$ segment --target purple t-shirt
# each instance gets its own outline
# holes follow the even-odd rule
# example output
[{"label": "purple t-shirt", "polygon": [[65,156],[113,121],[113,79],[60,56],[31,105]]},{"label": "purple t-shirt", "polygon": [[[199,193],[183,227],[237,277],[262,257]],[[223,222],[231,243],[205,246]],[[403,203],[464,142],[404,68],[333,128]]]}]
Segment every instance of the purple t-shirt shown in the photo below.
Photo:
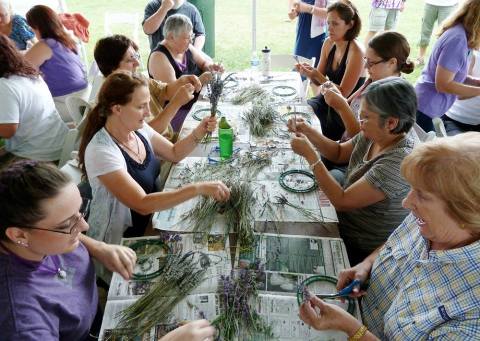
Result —
[{"label": "purple t-shirt", "polygon": [[67,48],[61,43],[54,39],[48,38],[43,40],[52,50],[52,57],[43,63],[40,67],[43,77],[48,86],[53,97],[63,96],[86,88],[88,84],[86,79],[84,67],[79,55]]},{"label": "purple t-shirt", "polygon": [[435,44],[427,64],[417,82],[415,88],[418,100],[418,110],[432,118],[439,117],[445,114],[455,101],[457,97],[456,95],[447,93],[441,93],[436,90],[435,83],[435,75],[437,66],[441,66],[451,72],[455,73],[454,81],[461,83],[465,81],[468,70],[468,57],[469,51],[466,32],[463,24],[457,24],[443,33],[438,39]]},{"label": "purple t-shirt", "polygon": [[95,279],[95,272],[93,264],[84,245],[80,244],[78,248],[72,252],[58,256],[61,267],[67,274],[66,279],[61,279],[57,275],[45,270],[41,264],[54,270],[55,264],[51,256],[47,257],[41,262],[35,262],[27,261],[11,255],[0,252],[0,340],[82,340],[87,337],[96,312],[98,301]]}]

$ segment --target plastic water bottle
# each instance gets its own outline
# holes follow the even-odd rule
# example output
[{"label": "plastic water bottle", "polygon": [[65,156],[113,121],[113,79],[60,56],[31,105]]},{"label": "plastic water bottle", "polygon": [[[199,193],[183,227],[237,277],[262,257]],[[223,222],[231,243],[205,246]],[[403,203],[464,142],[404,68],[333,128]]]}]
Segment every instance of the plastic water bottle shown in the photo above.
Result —
[{"label": "plastic water bottle", "polygon": [[271,60],[270,54],[270,50],[266,45],[265,47],[262,51],[262,75],[267,78],[270,76]]},{"label": "plastic water bottle", "polygon": [[224,160],[231,158],[233,151],[233,129],[227,121],[225,117],[226,116],[222,116],[219,123],[218,128],[219,143],[220,155],[221,159]]},{"label": "plastic water bottle", "polygon": [[250,62],[250,78],[253,83],[256,83],[258,80],[258,71],[260,63],[256,52],[255,50],[252,54]]}]

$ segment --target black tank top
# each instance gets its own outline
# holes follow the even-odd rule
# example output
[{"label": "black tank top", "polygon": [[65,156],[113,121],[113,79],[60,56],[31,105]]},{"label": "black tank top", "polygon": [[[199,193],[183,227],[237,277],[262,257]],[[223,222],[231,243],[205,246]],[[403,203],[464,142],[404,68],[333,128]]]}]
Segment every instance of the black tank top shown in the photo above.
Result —
[{"label": "black tank top", "polygon": [[[129,174],[142,188],[146,194],[152,193],[157,190],[155,182],[160,172],[160,161],[155,156],[149,144],[144,136],[138,132],[135,132],[145,147],[146,155],[142,164],[139,163],[132,158],[130,156],[123,148],[119,147],[125,159],[127,166],[127,170]],[[143,236],[150,220],[151,214],[147,215],[142,215],[132,209],[131,208],[132,226],[127,228],[127,229],[124,233],[124,237],[136,237]]]},{"label": "black tank top", "polygon": [[344,54],[338,67],[334,72],[333,67],[334,58],[336,50],[336,45],[333,46],[329,53],[327,58],[326,69],[326,76],[328,76],[329,80],[336,84],[340,84],[342,80],[346,70],[347,59],[350,45],[351,41],[348,41],[346,49]]},{"label": "black tank top", "polygon": [[[195,62],[192,54],[190,50],[185,51],[185,59],[186,67],[184,71],[182,71],[170,52],[164,45],[158,44],[156,48],[151,52],[160,52],[166,55],[175,72],[175,76],[177,80],[181,75],[188,75],[192,74],[197,76],[201,75],[202,71]],[[149,73],[150,78],[153,78],[151,74]],[[149,57],[150,59],[151,53]]]}]

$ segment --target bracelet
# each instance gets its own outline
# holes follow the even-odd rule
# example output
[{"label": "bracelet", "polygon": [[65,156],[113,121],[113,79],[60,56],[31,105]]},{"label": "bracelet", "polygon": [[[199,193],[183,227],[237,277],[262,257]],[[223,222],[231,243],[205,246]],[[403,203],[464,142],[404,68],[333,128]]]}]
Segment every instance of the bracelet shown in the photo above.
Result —
[{"label": "bracelet", "polygon": [[313,5],[311,5],[311,7],[310,14],[313,15],[315,10],[315,6]]},{"label": "bracelet", "polygon": [[319,159],[318,157],[318,160],[312,164],[309,165],[310,170],[313,172],[315,167],[320,163],[322,162],[320,157]]},{"label": "bracelet", "polygon": [[361,339],[366,334],[368,330],[366,326],[364,325],[362,325],[355,333],[355,334],[348,338],[348,341],[357,341]]}]

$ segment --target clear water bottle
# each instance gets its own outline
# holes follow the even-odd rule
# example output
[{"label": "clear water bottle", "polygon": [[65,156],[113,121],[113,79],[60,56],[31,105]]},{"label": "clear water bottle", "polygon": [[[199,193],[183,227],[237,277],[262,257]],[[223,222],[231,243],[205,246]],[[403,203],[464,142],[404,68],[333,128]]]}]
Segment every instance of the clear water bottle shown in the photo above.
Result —
[{"label": "clear water bottle", "polygon": [[252,83],[257,83],[258,79],[258,75],[260,62],[257,54],[255,50],[252,54],[250,62],[250,79]]},{"label": "clear water bottle", "polygon": [[269,48],[266,45],[264,49],[262,49],[262,75],[267,78],[270,77],[271,58],[270,53],[271,52]]}]

